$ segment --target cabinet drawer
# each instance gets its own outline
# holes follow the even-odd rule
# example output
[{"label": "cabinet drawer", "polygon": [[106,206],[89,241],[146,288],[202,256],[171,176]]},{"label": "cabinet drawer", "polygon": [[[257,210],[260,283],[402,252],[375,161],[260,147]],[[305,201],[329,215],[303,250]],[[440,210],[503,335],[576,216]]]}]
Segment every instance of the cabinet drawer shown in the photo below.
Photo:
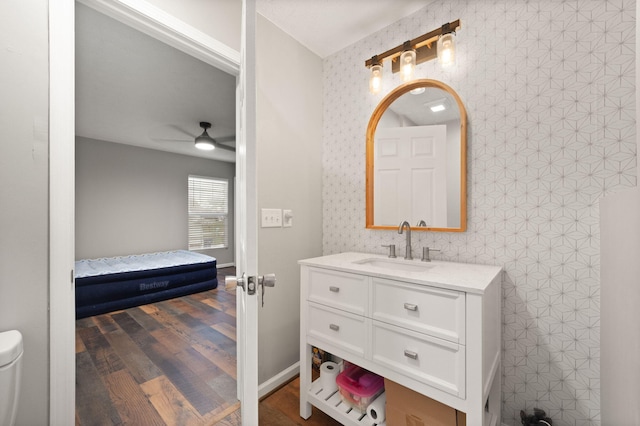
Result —
[{"label": "cabinet drawer", "polygon": [[369,312],[367,310],[368,292],[368,277],[359,275],[314,268],[310,268],[309,273],[309,287],[308,300],[360,315],[365,315]]},{"label": "cabinet drawer", "polygon": [[409,284],[396,281],[378,278],[373,278],[372,301],[372,318],[378,320],[403,327],[456,343],[465,344],[465,294],[461,292],[420,285]]},{"label": "cabinet drawer", "polygon": [[465,398],[465,346],[457,344],[374,320],[372,338],[372,356],[373,361],[426,384],[461,398]]},{"label": "cabinet drawer", "polygon": [[308,328],[307,335],[314,338],[321,339],[331,344],[361,357],[365,357],[365,350],[367,347],[367,331],[371,320],[364,317],[337,310],[321,305],[313,303],[308,303]]}]

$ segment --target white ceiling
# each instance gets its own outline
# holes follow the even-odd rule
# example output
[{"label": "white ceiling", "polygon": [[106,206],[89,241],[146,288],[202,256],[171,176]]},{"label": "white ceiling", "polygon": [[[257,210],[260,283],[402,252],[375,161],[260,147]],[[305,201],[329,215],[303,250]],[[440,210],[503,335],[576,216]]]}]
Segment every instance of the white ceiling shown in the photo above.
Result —
[{"label": "white ceiling", "polygon": [[209,121],[214,125],[207,133],[214,138],[225,138],[235,135],[235,77],[217,69],[87,7],[77,3],[76,12],[76,132],[78,136],[233,162],[235,158],[235,152],[218,149],[207,152],[194,148],[194,137],[202,133],[199,121]]},{"label": "white ceiling", "polygon": [[426,6],[430,2],[422,0],[286,0],[258,0],[256,6],[258,12],[308,48],[322,58],[329,56],[412,13]]},{"label": "white ceiling", "polygon": [[[78,136],[233,162],[235,158],[235,152],[218,149],[207,153],[194,148],[193,138],[202,132],[197,123],[201,121],[213,122],[213,128],[208,132],[212,137],[227,139],[235,134],[235,77],[208,65],[85,6],[76,2],[76,132]],[[374,32],[423,7],[428,3],[423,0],[257,0],[257,11],[322,58],[330,55]]]}]

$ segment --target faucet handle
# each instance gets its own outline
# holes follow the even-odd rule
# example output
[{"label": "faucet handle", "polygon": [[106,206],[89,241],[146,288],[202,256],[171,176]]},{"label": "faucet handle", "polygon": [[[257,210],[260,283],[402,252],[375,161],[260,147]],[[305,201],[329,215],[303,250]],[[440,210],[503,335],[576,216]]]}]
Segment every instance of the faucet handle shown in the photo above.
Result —
[{"label": "faucet handle", "polygon": [[396,258],[395,249],[395,244],[390,244],[388,245],[382,245],[382,247],[388,247],[389,249],[389,253],[388,257],[391,258]]},{"label": "faucet handle", "polygon": [[431,249],[428,247],[423,247],[423,252],[421,261],[425,262],[429,262],[431,261],[430,257],[430,253],[433,252],[439,252],[442,250],[438,249]]}]

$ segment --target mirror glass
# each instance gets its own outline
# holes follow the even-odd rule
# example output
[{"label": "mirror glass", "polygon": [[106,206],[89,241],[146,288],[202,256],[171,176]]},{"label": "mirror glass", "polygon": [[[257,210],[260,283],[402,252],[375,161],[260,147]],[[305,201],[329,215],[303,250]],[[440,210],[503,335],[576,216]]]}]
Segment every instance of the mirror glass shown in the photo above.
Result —
[{"label": "mirror glass", "polygon": [[418,230],[461,232],[466,229],[466,112],[460,98],[450,87],[439,81],[424,79],[403,84],[386,96],[374,110],[367,129],[366,196],[366,227],[372,229],[396,229],[401,222],[406,220]]}]

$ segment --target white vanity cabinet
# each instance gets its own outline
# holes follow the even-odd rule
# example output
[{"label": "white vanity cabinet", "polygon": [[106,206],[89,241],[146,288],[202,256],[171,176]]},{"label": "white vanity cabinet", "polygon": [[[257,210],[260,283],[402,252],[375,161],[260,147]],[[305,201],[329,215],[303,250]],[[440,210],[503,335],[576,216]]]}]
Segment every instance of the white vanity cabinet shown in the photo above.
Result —
[{"label": "white vanity cabinet", "polygon": [[[501,281],[501,267],[434,261],[426,264],[416,261],[388,260],[383,256],[360,253],[342,253],[300,261],[301,273],[300,415],[304,418],[311,416],[311,405],[315,406],[344,424],[357,425],[375,425],[374,421],[341,404],[339,393],[331,394],[324,392],[319,380],[311,381],[312,346],[318,347],[467,414],[467,426],[500,425]],[[386,262],[373,262],[377,257]]]}]

